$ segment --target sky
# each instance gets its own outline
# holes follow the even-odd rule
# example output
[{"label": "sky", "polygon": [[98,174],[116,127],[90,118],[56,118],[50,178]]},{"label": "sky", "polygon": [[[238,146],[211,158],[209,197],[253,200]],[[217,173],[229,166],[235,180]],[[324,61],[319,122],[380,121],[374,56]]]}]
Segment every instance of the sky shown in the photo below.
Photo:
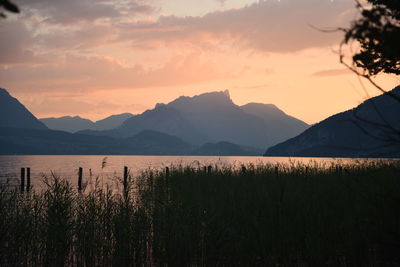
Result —
[{"label": "sky", "polygon": [[[212,91],[228,90],[234,103],[241,105],[251,102],[274,104],[287,113],[311,124],[337,113],[356,106],[369,97],[379,93],[376,89],[359,79],[339,63],[338,48],[343,36],[341,32],[324,32],[318,29],[329,30],[348,26],[357,15],[354,0],[126,0],[13,0],[21,8],[21,13],[0,20],[0,85],[16,97],[37,117],[79,116],[95,120],[123,112],[139,113],[154,107],[156,103],[167,103],[182,95],[191,96]],[[392,89],[400,81],[391,76],[378,76],[377,81],[385,88]],[[354,44],[344,52],[349,54]]]}]

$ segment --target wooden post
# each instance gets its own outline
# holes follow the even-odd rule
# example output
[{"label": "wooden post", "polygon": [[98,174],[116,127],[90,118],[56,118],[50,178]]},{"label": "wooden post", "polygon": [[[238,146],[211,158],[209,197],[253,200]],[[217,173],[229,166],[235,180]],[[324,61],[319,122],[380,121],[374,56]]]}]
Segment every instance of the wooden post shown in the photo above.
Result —
[{"label": "wooden post", "polygon": [[20,190],[22,194],[24,192],[25,182],[25,168],[21,168],[21,173],[20,186]]},{"label": "wooden post", "polygon": [[207,174],[207,167],[205,166],[203,167],[204,173],[205,174]]},{"label": "wooden post", "polygon": [[336,167],[336,174],[341,175],[342,171],[342,166],[338,165]]},{"label": "wooden post", "polygon": [[168,187],[169,181],[169,175],[170,175],[169,171],[169,167],[166,167],[165,170],[165,183]]},{"label": "wooden post", "polygon": [[278,178],[279,173],[279,169],[278,166],[275,166],[275,173]]},{"label": "wooden post", "polygon": [[210,164],[208,167],[208,174],[210,175],[212,170],[212,166]]},{"label": "wooden post", "polygon": [[78,176],[78,190],[81,191],[82,189],[82,184],[83,168],[81,167],[79,167]]},{"label": "wooden post", "polygon": [[242,166],[242,172],[243,174],[246,173],[246,167],[244,166]]},{"label": "wooden post", "polygon": [[30,191],[31,183],[30,170],[29,166],[28,168],[26,168],[27,173],[26,188],[26,192],[29,192]]},{"label": "wooden post", "polygon": [[123,181],[124,193],[127,194],[128,186],[128,167],[126,166],[124,166],[124,176]]}]

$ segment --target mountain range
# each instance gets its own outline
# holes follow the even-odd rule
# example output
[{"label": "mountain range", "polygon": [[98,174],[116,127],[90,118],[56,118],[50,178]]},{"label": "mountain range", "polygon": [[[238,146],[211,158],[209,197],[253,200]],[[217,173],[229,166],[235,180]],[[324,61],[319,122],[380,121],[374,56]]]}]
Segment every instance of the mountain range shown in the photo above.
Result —
[{"label": "mountain range", "polygon": [[129,113],[121,113],[123,114],[113,115],[108,117],[94,122],[88,119],[82,118],[78,116],[65,116],[57,118],[44,118],[38,119],[43,123],[50,129],[55,130],[67,131],[68,132],[73,133],[84,130],[107,130],[115,128],[120,126],[125,120],[134,116],[133,114]]},{"label": "mountain range", "polygon": [[[44,118],[39,120],[34,116],[16,99],[11,96],[5,89],[1,89],[0,102],[2,110],[0,124],[0,154],[117,154],[212,155],[261,155],[264,149],[268,146],[304,130],[308,125],[301,121],[287,115],[273,105],[255,104],[249,104],[241,107],[233,103],[228,92],[213,92],[191,97],[180,97],[167,104],[157,104],[154,109],[149,110],[137,115],[126,113],[112,116],[96,122],[78,117]],[[283,123],[284,127],[280,127],[279,131],[274,129],[277,123]]]},{"label": "mountain range", "polygon": [[270,148],[266,151],[265,156],[320,157],[354,157],[358,158],[371,157],[391,157],[400,158],[400,85],[389,92],[376,97],[371,98],[355,108],[332,116],[314,125],[297,136]]},{"label": "mountain range", "polygon": [[[47,118],[40,121],[15,98],[4,89],[0,89],[0,155],[25,154],[115,154],[138,155],[260,155],[267,149],[264,156],[304,157],[391,157],[400,158],[400,85],[390,92],[369,99],[355,108],[334,115],[310,127],[305,123],[284,113],[272,104],[251,103],[241,106],[234,104],[230,98],[229,92],[213,92],[190,97],[182,96],[167,104],[157,104],[154,108],[137,115],[127,114],[114,115],[103,120],[95,122],[77,117]],[[69,126],[62,131],[51,129]]]},{"label": "mountain range", "polygon": [[84,134],[109,136],[119,138],[125,138],[136,134],[144,130],[153,130],[176,136],[189,143],[196,145],[207,143],[227,142],[258,149],[265,148],[283,141],[300,133],[309,127],[306,123],[287,115],[282,111],[273,105],[259,104],[251,103],[244,106],[239,106],[233,103],[227,91],[201,94],[193,97],[182,96],[167,104],[157,104],[154,109],[148,110],[143,113],[130,118],[123,122],[121,126],[112,130],[102,131],[84,131],[78,132]]}]

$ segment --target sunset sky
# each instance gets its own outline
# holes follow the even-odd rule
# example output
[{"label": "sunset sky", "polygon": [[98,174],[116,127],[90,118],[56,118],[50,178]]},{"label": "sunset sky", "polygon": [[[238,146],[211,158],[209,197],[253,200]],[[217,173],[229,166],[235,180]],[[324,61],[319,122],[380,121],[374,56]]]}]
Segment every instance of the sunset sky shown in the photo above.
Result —
[{"label": "sunset sky", "polygon": [[[113,114],[125,112],[140,113],[160,102],[168,102],[182,95],[192,96],[201,93],[228,89],[234,102],[241,105],[250,102],[272,103],[291,115],[310,123],[315,123],[333,114],[355,106],[368,96],[379,93],[366,83],[366,93],[356,76],[343,67],[336,52],[343,33],[324,33],[314,28],[330,29],[347,26],[356,14],[353,0],[271,0],[263,1],[241,0],[13,0],[22,9],[19,15],[8,14],[8,18],[0,20],[0,87],[4,87],[38,117],[77,115],[95,120]],[[393,77],[377,77],[378,82],[389,90],[400,82]]]}]

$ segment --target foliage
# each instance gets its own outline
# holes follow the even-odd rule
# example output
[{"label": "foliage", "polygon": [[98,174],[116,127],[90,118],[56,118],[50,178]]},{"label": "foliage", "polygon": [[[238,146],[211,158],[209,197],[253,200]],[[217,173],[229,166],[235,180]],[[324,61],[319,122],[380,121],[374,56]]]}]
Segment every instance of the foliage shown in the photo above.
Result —
[{"label": "foliage", "polygon": [[[9,12],[15,13],[19,13],[19,9],[17,5],[8,0],[0,0],[0,8],[2,8]],[[4,13],[0,12],[0,17],[6,18],[5,17],[7,16]]]},{"label": "foliage", "polygon": [[360,51],[354,54],[352,58],[354,66],[363,69],[363,75],[369,76],[374,76],[382,72],[391,74],[400,75],[400,0],[369,0],[362,2],[357,1],[357,7],[360,11],[361,16],[353,22],[350,28],[345,30],[344,44],[348,44],[350,41],[355,40],[359,43],[361,47]]},{"label": "foliage", "polygon": [[56,176],[49,177],[43,190],[22,195],[9,184],[0,186],[0,266],[274,266],[397,266],[400,262],[400,216],[398,212],[400,198],[399,165],[395,162],[361,163],[324,166],[312,163],[308,165],[294,164],[290,166],[269,164],[251,165],[236,167],[214,167],[209,171],[200,167],[172,166],[167,172],[148,170],[129,182],[125,190],[119,190],[120,182],[114,187],[102,187],[98,181],[92,189],[80,194],[70,183]]}]

